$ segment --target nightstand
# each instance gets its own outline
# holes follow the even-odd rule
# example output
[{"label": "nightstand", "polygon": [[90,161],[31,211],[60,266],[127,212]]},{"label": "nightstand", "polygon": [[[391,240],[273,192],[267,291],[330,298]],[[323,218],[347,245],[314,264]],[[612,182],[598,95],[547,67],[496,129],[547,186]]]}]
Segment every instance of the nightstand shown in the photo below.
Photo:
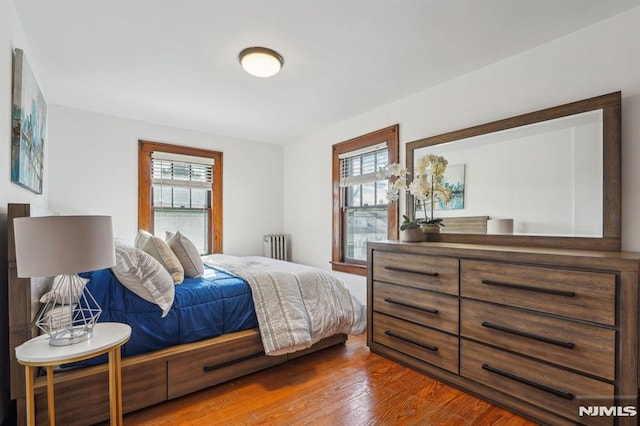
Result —
[{"label": "nightstand", "polygon": [[47,376],[47,394],[49,421],[50,426],[55,424],[54,392],[54,381],[53,366],[80,361],[108,353],[109,365],[109,383],[110,415],[111,425],[122,425],[122,395],[121,372],[121,353],[120,348],[129,340],[131,333],[131,326],[121,323],[99,323],[94,326],[92,338],[82,342],[65,346],[49,346],[49,335],[42,335],[32,339],[15,348],[17,361],[25,367],[27,420],[29,426],[35,425],[35,418],[34,371],[36,367],[46,367]]}]

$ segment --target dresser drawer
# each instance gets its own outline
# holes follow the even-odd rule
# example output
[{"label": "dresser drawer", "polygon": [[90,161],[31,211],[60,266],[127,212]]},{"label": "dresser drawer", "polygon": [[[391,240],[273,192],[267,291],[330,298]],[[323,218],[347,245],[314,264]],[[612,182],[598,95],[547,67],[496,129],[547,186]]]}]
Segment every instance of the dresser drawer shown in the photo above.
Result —
[{"label": "dresser drawer", "polygon": [[437,293],[409,287],[379,282],[373,282],[373,307],[374,311],[383,313],[455,334],[458,334],[458,297]]},{"label": "dresser drawer", "polygon": [[487,303],[463,299],[461,303],[461,335],[507,349],[609,380],[615,380],[615,350],[616,334],[615,330],[561,319]]},{"label": "dresser drawer", "polygon": [[378,313],[373,313],[373,338],[375,342],[404,353],[410,356],[456,373],[458,372],[458,338],[435,330]]},{"label": "dresser drawer", "polygon": [[615,325],[616,276],[613,274],[505,264],[496,262],[488,262],[468,260],[461,260],[460,273],[461,296],[504,304],[589,321],[610,325]]},{"label": "dresser drawer", "polygon": [[613,417],[579,417],[579,407],[595,405],[607,407],[613,405],[614,389],[613,385],[547,365],[542,363],[511,354],[461,339],[461,354],[460,375],[476,381],[534,405],[580,423],[599,424],[612,424]]},{"label": "dresser drawer", "polygon": [[401,284],[413,287],[437,291],[455,295],[459,295],[458,276],[458,259],[423,255],[374,251],[373,258],[373,280]]}]

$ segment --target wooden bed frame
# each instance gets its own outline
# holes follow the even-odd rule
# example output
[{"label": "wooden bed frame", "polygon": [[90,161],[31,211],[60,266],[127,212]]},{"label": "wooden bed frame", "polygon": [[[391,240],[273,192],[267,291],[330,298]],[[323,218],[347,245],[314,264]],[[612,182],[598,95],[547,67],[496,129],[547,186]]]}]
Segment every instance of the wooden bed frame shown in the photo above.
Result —
[{"label": "wooden bed frame", "polygon": [[[291,354],[273,357],[265,355],[258,328],[223,335],[215,338],[125,358],[122,362],[123,397],[123,412],[127,413],[171,399],[294,359],[299,357],[346,341],[347,335],[340,334],[322,340],[309,349]],[[39,297],[47,290],[51,280],[18,278],[16,269],[13,218],[42,215],[32,211],[30,204],[9,204],[7,220],[8,254],[9,334],[11,399],[16,400],[18,425],[26,424],[25,389],[24,368],[17,363],[15,356],[15,347],[37,335],[33,322],[39,306]],[[55,404],[57,421],[61,424],[91,424],[107,420],[109,412],[107,365],[100,365],[55,374]],[[38,377],[36,381],[36,424],[47,424],[46,377]]]}]

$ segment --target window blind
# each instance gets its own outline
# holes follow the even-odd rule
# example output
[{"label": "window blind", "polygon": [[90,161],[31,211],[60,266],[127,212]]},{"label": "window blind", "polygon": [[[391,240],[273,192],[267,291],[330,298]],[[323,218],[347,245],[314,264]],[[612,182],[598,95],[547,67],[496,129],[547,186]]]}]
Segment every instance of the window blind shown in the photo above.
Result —
[{"label": "window blind", "polygon": [[161,152],[153,152],[151,161],[152,175],[152,185],[156,186],[173,187],[182,187],[197,188],[211,190],[213,179],[213,159],[202,157],[195,157],[172,154]]},{"label": "window blind", "polygon": [[348,152],[340,155],[340,176],[339,187],[346,187],[371,183],[377,181],[376,174],[381,167],[385,167],[388,163],[388,150],[386,142],[365,149]]}]

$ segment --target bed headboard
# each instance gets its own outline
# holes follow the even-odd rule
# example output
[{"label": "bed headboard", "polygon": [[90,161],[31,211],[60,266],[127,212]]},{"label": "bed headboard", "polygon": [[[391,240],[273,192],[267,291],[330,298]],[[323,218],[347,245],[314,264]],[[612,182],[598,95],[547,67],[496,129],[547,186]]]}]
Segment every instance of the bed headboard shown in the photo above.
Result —
[{"label": "bed headboard", "polygon": [[39,302],[40,296],[51,288],[52,278],[21,278],[17,277],[14,226],[13,228],[13,219],[20,217],[44,216],[53,214],[45,209],[34,207],[29,204],[8,204],[7,217],[7,240],[8,278],[9,338],[10,382],[10,389],[11,399],[25,396],[24,368],[19,365],[15,357],[15,347],[38,334],[34,322],[40,305]]}]

